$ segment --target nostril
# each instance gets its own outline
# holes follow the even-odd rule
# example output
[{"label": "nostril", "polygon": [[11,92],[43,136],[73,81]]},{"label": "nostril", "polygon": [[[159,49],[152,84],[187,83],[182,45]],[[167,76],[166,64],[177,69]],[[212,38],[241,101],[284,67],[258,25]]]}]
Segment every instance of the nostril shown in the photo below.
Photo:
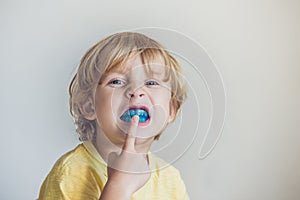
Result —
[{"label": "nostril", "polygon": [[128,97],[130,98],[134,97],[134,94],[132,93],[127,93]]},{"label": "nostril", "polygon": [[[129,97],[132,98],[136,95],[135,94],[131,94],[130,92]],[[135,96],[142,97],[145,95],[143,93]]]}]

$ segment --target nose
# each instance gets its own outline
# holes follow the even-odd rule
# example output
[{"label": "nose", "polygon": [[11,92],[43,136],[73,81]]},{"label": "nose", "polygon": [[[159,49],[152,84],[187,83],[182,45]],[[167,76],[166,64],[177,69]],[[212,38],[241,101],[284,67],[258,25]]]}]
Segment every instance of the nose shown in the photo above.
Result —
[{"label": "nose", "polygon": [[129,99],[136,98],[134,99],[138,98],[136,99],[143,98],[145,95],[145,90],[144,92],[143,87],[138,87],[134,89],[133,88],[129,88],[127,92],[127,95],[126,95]]}]

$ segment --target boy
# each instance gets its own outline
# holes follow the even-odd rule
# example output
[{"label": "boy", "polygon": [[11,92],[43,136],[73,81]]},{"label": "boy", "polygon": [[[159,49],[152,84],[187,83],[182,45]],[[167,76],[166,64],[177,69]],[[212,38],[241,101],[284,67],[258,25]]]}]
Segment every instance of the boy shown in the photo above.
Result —
[{"label": "boy", "polygon": [[160,44],[142,34],[130,32],[125,32],[112,35],[104,39],[89,49],[82,59],[77,72],[72,81],[69,89],[70,95],[70,111],[75,120],[79,137],[83,143],[79,145],[73,150],[62,156],[56,163],[45,180],[40,190],[39,199],[79,199],[108,200],[150,199],[177,200],[188,199],[184,184],[177,169],[168,165],[149,152],[152,142],[158,139],[168,123],[172,122],[186,97],[186,93],[179,64]]}]

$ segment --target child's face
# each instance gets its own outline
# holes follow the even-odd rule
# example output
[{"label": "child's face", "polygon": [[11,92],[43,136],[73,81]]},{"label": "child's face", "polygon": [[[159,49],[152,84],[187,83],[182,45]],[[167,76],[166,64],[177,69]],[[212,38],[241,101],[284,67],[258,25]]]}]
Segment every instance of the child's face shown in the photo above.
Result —
[{"label": "child's face", "polygon": [[[171,97],[171,87],[169,82],[164,81],[165,75],[165,67],[160,60],[150,68],[153,73],[147,73],[146,67],[142,63],[139,57],[130,58],[124,65],[115,68],[101,78],[101,84],[98,85],[95,96],[95,107],[98,124],[104,133],[115,145],[122,146],[124,142],[125,135],[129,127],[131,116],[137,114],[140,116],[140,121],[137,132],[137,137],[143,140],[152,139],[163,130],[168,123],[174,119],[176,111],[170,103]],[[124,68],[127,70],[119,70]]]}]

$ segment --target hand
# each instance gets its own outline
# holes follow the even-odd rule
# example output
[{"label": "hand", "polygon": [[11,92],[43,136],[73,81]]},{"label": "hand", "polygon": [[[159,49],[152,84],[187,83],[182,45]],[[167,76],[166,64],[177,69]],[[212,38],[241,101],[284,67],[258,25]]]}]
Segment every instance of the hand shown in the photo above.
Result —
[{"label": "hand", "polygon": [[[114,191],[112,196],[105,194],[116,199],[130,199],[133,193],[142,187],[149,180],[151,173],[147,162],[147,158],[146,154],[142,154],[137,152],[135,148],[136,135],[139,119],[140,118],[136,115],[132,117],[132,118],[129,130],[126,136],[125,142],[121,153],[118,155],[114,152],[109,154],[108,159],[108,164],[107,168],[108,172],[108,180],[104,189],[105,190],[110,190]],[[102,191],[107,193],[109,191]],[[121,197],[123,198],[118,198],[117,196]],[[100,199],[102,199],[102,194]],[[120,195],[116,194],[119,193]]]}]

